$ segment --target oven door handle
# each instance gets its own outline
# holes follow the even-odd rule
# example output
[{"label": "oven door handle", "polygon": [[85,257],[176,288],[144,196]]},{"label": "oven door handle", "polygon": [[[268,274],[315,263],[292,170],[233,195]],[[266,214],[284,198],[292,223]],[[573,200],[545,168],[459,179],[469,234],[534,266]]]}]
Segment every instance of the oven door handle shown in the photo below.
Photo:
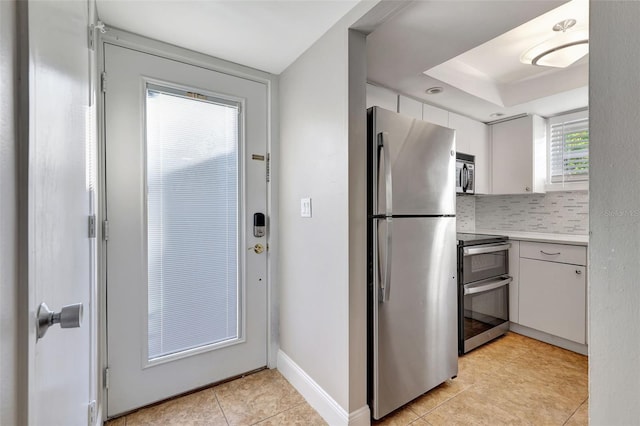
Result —
[{"label": "oven door handle", "polygon": [[[464,286],[464,295],[468,295],[480,293],[499,288],[507,285],[513,281],[512,277],[508,276],[503,276],[497,279],[492,279],[478,283],[468,284]],[[483,285],[477,285],[481,283]]]},{"label": "oven door handle", "polygon": [[481,254],[485,254],[497,252],[507,250],[512,246],[509,242],[504,244],[486,246],[474,247],[464,247],[463,252],[464,256],[469,256]]}]

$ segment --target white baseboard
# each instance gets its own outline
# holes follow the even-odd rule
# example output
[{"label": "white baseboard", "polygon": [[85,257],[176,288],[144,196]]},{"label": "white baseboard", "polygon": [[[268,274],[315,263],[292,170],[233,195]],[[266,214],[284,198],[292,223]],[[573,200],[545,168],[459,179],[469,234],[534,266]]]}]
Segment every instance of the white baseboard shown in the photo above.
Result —
[{"label": "white baseboard", "polygon": [[299,366],[281,350],[279,350],[277,360],[277,368],[280,372],[319,414],[330,426],[370,426],[370,411],[368,406],[366,405],[351,413],[349,413],[343,408]]},{"label": "white baseboard", "polygon": [[371,426],[371,415],[370,410],[368,404],[349,414],[349,426]]},{"label": "white baseboard", "polygon": [[556,346],[584,355],[588,355],[588,346],[586,345],[575,342],[537,330],[511,322],[510,325],[510,331]]}]

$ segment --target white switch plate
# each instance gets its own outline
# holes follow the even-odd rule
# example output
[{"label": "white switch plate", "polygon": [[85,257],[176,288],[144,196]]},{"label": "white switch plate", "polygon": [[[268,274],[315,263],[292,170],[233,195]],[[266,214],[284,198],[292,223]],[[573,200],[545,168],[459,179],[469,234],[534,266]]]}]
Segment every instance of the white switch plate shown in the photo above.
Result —
[{"label": "white switch plate", "polygon": [[301,203],[300,207],[301,209],[300,213],[302,218],[308,218],[312,217],[311,200],[311,198],[301,198]]}]

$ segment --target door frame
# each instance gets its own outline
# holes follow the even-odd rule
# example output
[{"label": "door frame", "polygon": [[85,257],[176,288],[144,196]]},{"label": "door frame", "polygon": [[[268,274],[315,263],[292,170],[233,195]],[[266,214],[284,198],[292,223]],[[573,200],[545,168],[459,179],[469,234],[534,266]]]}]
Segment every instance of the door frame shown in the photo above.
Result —
[{"label": "door frame", "polygon": [[[105,44],[115,45],[187,64],[265,84],[267,88],[267,151],[270,161],[267,167],[270,172],[270,178],[267,184],[267,346],[267,368],[275,368],[279,346],[278,334],[279,322],[277,277],[278,251],[278,157],[279,151],[278,76],[179,47],[124,31],[106,26],[106,32],[100,35],[98,46],[98,63],[96,81],[100,81],[101,74],[105,69]],[[106,421],[106,404],[105,377],[103,373],[108,366],[107,353],[107,305],[106,270],[107,254],[102,225],[97,227],[98,249],[98,317],[99,339],[98,344],[99,370],[98,385],[101,417]],[[105,158],[106,148],[104,94],[99,88],[97,105],[98,127],[98,154],[97,158],[98,182],[98,196],[97,223],[102,224],[106,215],[106,181]]]}]

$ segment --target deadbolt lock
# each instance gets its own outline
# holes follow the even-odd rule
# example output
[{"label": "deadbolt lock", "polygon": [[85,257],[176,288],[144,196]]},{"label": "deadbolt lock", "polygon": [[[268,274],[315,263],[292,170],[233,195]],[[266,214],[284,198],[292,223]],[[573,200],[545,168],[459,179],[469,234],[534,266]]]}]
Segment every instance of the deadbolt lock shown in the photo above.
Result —
[{"label": "deadbolt lock", "polygon": [[257,243],[253,246],[248,248],[249,251],[252,250],[257,254],[260,254],[264,252],[264,247],[262,244],[258,243]]}]

